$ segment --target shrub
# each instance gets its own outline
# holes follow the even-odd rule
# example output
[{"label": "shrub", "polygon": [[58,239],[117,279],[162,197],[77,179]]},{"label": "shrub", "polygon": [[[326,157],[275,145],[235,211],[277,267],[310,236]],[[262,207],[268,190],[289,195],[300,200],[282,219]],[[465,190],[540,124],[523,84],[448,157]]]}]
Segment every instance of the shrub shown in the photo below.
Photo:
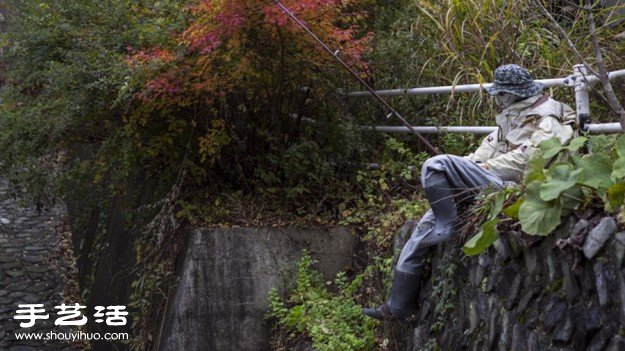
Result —
[{"label": "shrub", "polygon": [[[473,212],[479,217],[486,220],[481,226],[481,230],[466,243],[463,249],[466,254],[473,255],[481,253],[498,238],[497,225],[502,214],[520,222],[522,230],[527,234],[544,236],[548,235],[561,224],[561,218],[575,211],[591,208],[619,214],[625,213],[625,136],[620,136],[615,144],[606,143],[606,136],[600,136],[590,144],[595,145],[597,150],[593,154],[580,155],[576,153],[589,141],[586,137],[575,138],[567,145],[562,145],[557,137],[541,142],[539,150],[531,158],[526,171],[523,189],[517,187],[487,195],[480,206]],[[606,145],[613,145],[608,149]]]},{"label": "shrub", "polygon": [[[363,275],[358,276],[349,283],[344,273],[339,273],[333,283],[336,293],[332,293],[328,288],[330,282],[325,283],[320,273],[312,269],[313,260],[308,252],[304,252],[298,264],[295,288],[288,293],[289,297],[286,301],[279,297],[276,289],[272,290],[270,294],[270,310],[267,317],[275,318],[279,327],[284,330],[279,335],[294,338],[298,335],[304,335],[311,339],[313,349],[321,351],[364,350],[377,350],[374,334],[374,327],[378,325],[376,321],[363,315],[360,307],[355,301],[353,297],[360,287],[363,281]],[[288,341],[277,339],[278,343]]]}]

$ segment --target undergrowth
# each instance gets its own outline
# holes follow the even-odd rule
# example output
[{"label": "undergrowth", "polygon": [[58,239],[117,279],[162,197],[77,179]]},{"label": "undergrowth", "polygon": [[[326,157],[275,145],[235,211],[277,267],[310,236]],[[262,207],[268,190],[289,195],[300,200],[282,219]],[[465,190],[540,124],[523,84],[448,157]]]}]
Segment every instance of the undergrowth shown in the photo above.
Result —
[{"label": "undergrowth", "polygon": [[[255,10],[264,2],[215,2],[223,6],[203,6],[211,1],[43,0],[36,2],[12,0],[11,30],[0,36],[0,46],[9,62],[0,108],[0,170],[20,189],[24,189],[35,202],[61,195],[78,196],[93,188],[112,196],[124,196],[132,183],[148,178],[158,184],[153,197],[167,200],[167,217],[192,225],[252,226],[296,224],[309,225],[350,225],[356,227],[371,257],[391,257],[394,233],[408,219],[417,219],[427,208],[419,190],[419,168],[427,156],[412,136],[389,138],[364,131],[356,126],[391,123],[372,101],[336,99],[336,87],[355,89],[329,56],[325,56],[299,31],[281,27],[272,13]],[[491,79],[493,69],[500,64],[514,62],[530,67],[538,78],[570,74],[573,54],[526,2],[495,0],[405,0],[360,2],[342,1],[344,13],[332,7],[311,18],[314,28],[355,59],[362,74],[379,88],[484,82]],[[320,310],[306,310],[309,317],[290,332],[304,334],[324,347],[383,347],[384,341],[370,339],[376,325],[362,324],[352,300],[367,304],[386,296],[384,278],[351,282],[345,276],[334,282],[357,296],[330,292],[307,272],[314,294],[287,299],[274,317],[292,326],[292,308],[318,302]],[[493,124],[494,106],[483,94],[392,98],[393,106],[410,114],[409,120],[419,125]],[[135,249],[138,262],[150,261],[134,284],[130,305],[145,310],[172,268],[156,260],[175,236],[172,230],[143,234]],[[609,69],[623,67],[623,48],[612,35],[623,30],[624,23],[599,28],[601,46],[614,48],[605,52]],[[479,138],[449,135],[428,137],[445,152],[465,154]],[[588,43],[584,17],[575,9],[561,16],[574,43]],[[526,186],[535,190],[560,176],[570,185],[577,162],[543,174],[542,184]],[[362,340],[329,337],[324,328],[336,328],[347,335],[364,335]],[[561,199],[540,199],[540,190],[527,194],[546,208]],[[381,278],[387,269],[373,263],[371,275]],[[509,200],[495,197],[484,200],[495,208]],[[583,55],[592,63],[591,46],[580,45]],[[175,198],[167,199],[171,185],[181,186]],[[334,2],[312,1],[306,11]],[[620,212],[620,200],[613,195],[612,208]],[[378,162],[378,168],[363,169],[364,162]],[[594,102],[593,111],[607,111],[600,103]],[[328,306],[339,308],[343,323]],[[142,336],[149,335],[144,325],[138,325]],[[620,186],[605,194],[622,194]],[[101,199],[90,199],[95,205],[106,205]],[[139,209],[128,206],[129,218]],[[49,166],[54,162],[64,165],[57,170]],[[604,144],[590,146],[599,153]],[[485,233],[497,228],[491,221]],[[376,34],[369,48],[370,31]],[[177,179],[183,168],[188,176]],[[622,155],[610,159],[620,164]],[[196,44],[209,46],[199,52]]]},{"label": "undergrowth", "polygon": [[[355,297],[362,288],[364,279],[371,274],[371,270],[359,275],[348,281],[344,273],[339,273],[333,281],[325,281],[320,273],[312,268],[314,262],[309,252],[305,251],[299,262],[294,288],[290,291],[288,299],[282,299],[275,288],[270,293],[270,310],[267,317],[275,319],[275,326],[273,342],[274,350],[280,350],[289,349],[298,342],[308,342],[315,350],[324,351],[332,351],[351,350],[356,351],[377,350],[379,346],[375,337],[375,328],[379,322],[363,315]],[[379,269],[388,269],[380,265]]]}]

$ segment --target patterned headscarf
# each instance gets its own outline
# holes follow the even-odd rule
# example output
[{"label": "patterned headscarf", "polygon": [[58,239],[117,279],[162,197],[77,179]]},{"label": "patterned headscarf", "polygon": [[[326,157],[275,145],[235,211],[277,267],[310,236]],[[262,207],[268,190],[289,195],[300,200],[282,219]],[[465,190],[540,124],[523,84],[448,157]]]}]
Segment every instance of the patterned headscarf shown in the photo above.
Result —
[{"label": "patterned headscarf", "polygon": [[501,92],[504,92],[513,94],[523,98],[527,98],[535,95],[541,92],[546,87],[541,83],[533,81],[533,80],[528,70],[515,64],[509,64],[498,67],[494,72],[495,79],[493,84],[485,90],[491,95],[495,95]]}]

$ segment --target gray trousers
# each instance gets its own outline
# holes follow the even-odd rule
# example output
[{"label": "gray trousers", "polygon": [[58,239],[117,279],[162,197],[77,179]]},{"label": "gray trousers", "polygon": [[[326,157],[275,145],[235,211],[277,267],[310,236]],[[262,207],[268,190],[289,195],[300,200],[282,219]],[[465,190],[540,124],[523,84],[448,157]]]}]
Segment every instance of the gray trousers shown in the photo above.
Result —
[{"label": "gray trousers", "polygon": [[425,195],[429,202],[431,207],[420,220],[413,231],[410,238],[404,246],[397,263],[396,269],[403,272],[414,274],[421,270],[424,260],[433,246],[449,239],[454,231],[453,222],[457,215],[457,201],[469,201],[484,187],[491,186],[498,188],[503,188],[503,181],[499,176],[481,167],[476,163],[454,155],[439,155],[429,159],[422,165],[421,181]]}]

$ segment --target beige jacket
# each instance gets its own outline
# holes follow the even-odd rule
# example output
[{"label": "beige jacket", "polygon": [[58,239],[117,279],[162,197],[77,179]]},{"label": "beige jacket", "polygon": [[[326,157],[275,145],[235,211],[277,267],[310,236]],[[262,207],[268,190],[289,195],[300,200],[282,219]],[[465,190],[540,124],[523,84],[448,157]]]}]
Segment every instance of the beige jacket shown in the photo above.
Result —
[{"label": "beige jacket", "polygon": [[536,151],[539,143],[544,140],[557,136],[563,144],[567,144],[575,136],[577,128],[577,120],[575,111],[570,107],[549,97],[546,100],[539,94],[513,104],[496,116],[498,129],[486,137],[476,151],[465,157],[471,161],[485,163],[491,171],[497,174],[505,181],[521,181],[527,163],[532,153]]}]

